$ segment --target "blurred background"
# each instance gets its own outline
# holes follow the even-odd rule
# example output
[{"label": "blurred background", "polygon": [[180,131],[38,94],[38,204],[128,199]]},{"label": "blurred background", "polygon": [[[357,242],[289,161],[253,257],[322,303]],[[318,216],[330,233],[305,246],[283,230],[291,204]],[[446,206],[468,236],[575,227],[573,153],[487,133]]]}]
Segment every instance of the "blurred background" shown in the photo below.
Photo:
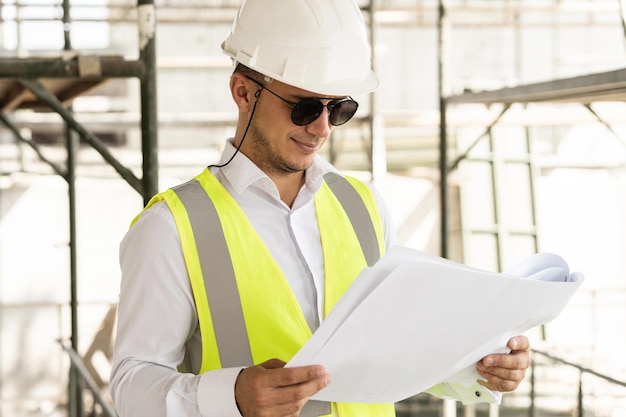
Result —
[{"label": "blurred background", "polygon": [[[555,252],[587,279],[558,319],[527,333],[533,344],[533,368],[517,392],[505,395],[501,406],[463,406],[420,394],[396,405],[400,416],[626,416],[626,356],[623,352],[626,322],[626,28],[622,0],[360,0],[371,38],[373,62],[382,86],[372,95],[354,98],[361,104],[355,120],[335,130],[322,153],[339,168],[377,185],[389,205],[402,244],[491,271],[502,271],[535,252]],[[225,139],[233,135],[237,113],[227,88],[232,62],[219,50],[241,1],[220,0],[1,0],[0,5],[0,317],[0,417],[110,415],[108,383],[119,281],[118,246],[132,219],[152,194],[193,176],[218,159]]]}]

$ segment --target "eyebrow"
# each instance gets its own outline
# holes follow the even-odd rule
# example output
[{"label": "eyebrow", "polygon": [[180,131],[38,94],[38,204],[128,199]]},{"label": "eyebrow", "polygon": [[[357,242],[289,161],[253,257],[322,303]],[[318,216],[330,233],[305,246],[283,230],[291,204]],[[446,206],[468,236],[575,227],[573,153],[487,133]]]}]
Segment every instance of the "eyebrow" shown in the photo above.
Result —
[{"label": "eyebrow", "polygon": [[295,95],[296,100],[301,101],[307,99],[311,99],[318,100],[322,102],[327,100],[329,103],[332,102],[338,102],[349,99],[351,98],[349,96],[333,97],[321,97],[311,96],[299,95]]},{"label": "eyebrow", "polygon": [[[301,94],[283,93],[286,95],[300,101],[302,100],[309,99],[314,99],[322,101],[322,100],[335,101],[340,101],[345,99],[349,97],[350,96],[330,97],[320,97]],[[263,87],[267,89],[267,88],[264,84]]]}]

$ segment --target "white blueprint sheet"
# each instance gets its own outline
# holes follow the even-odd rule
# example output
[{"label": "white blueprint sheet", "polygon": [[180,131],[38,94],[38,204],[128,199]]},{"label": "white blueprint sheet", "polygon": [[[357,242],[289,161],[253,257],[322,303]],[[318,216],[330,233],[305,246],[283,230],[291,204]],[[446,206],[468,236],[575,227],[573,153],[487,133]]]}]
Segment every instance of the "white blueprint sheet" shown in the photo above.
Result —
[{"label": "white blueprint sheet", "polygon": [[480,378],[475,369],[477,361],[491,353],[509,352],[506,346],[509,339],[557,317],[583,281],[581,273],[571,273],[562,258],[552,254],[535,254],[505,273],[483,271],[407,248],[394,247],[375,265],[363,271],[312,337],[288,363],[288,367],[315,364],[325,365],[332,378],[332,383],[311,398],[326,401],[379,403],[400,401],[442,382],[454,382],[469,386]]}]

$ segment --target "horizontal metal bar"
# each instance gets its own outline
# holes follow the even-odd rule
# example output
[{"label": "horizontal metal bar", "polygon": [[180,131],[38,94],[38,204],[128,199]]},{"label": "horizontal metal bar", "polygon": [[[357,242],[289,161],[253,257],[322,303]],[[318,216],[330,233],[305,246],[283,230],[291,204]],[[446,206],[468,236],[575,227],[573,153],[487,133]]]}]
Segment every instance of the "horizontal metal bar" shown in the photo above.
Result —
[{"label": "horizontal metal bar", "polygon": [[99,61],[99,74],[95,75],[91,74],[87,76],[81,75],[80,69],[77,56],[70,59],[58,58],[0,58],[0,78],[30,78],[34,79],[49,78],[70,78],[75,77],[93,79],[120,78],[127,78],[132,77],[141,78],[145,71],[143,62],[136,60],[126,60],[120,57],[108,56],[92,57]]},{"label": "horizontal metal bar", "polygon": [[474,92],[468,92],[458,95],[451,96],[446,98],[447,104],[476,103],[490,104],[497,103],[562,102],[577,102],[588,103],[596,101],[626,101],[626,68],[618,70],[560,79],[505,88],[490,91]]}]

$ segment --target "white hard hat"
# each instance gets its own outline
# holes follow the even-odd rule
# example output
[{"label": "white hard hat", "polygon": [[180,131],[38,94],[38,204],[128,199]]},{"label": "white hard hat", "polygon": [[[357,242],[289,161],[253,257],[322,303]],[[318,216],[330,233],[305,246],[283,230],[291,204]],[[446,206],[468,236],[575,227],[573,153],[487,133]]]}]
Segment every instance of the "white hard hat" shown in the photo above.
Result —
[{"label": "white hard hat", "polygon": [[367,93],[376,89],[380,82],[371,68],[371,53],[362,14],[354,0],[244,0],[227,38],[222,44],[223,51],[237,62],[262,74],[290,85],[319,94],[340,96]]}]

